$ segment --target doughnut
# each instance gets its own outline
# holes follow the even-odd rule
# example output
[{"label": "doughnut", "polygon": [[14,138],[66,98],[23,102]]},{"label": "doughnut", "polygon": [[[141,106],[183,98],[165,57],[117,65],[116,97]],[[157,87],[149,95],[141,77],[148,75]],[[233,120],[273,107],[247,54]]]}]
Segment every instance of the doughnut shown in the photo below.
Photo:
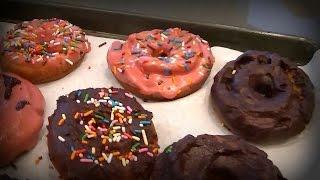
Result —
[{"label": "doughnut", "polygon": [[40,131],[43,124],[43,117],[45,102],[43,97],[39,89],[28,81],[16,75],[9,73],[0,73],[0,116],[1,114],[0,123],[0,167],[10,164],[13,161],[21,154],[32,149],[37,144]]},{"label": "doughnut", "polygon": [[208,135],[206,134],[195,137],[191,135],[188,135],[169,146],[157,157],[153,172],[151,178],[153,180],[173,179],[206,180],[210,180],[214,179],[221,180],[241,179],[272,180],[285,180],[278,168],[267,157],[266,153],[236,136],[230,135]]},{"label": "doughnut", "polygon": [[123,87],[129,91],[147,100],[172,100],[186,96],[198,90],[203,84],[209,76],[214,60],[208,42],[202,39],[197,35],[192,34],[187,31],[176,28],[164,30],[157,29],[150,31],[145,31],[129,35],[127,41],[123,43],[119,41],[113,42],[108,52],[107,56],[108,66],[111,70],[113,74]]},{"label": "doughnut", "polygon": [[152,119],[152,113],[144,109],[129,92],[122,89],[114,88],[89,88],[71,92],[69,95],[60,97],[57,101],[57,108],[49,118],[48,133],[47,137],[48,141],[49,156],[51,161],[63,179],[94,179],[99,180],[106,179],[110,180],[123,179],[149,179],[159,149],[157,136]]},{"label": "doughnut", "polygon": [[315,103],[314,88],[312,83],[307,75],[290,60],[274,53],[258,51],[247,51],[235,60],[227,63],[216,75],[211,90],[212,103],[215,110],[221,115],[223,123],[230,131],[248,140],[258,142],[273,142],[285,140],[301,132],[311,119]]},{"label": "doughnut", "polygon": [[47,82],[59,79],[65,76],[75,69],[81,62],[85,54],[90,51],[90,44],[86,38],[83,30],[78,27],[73,25],[67,21],[53,18],[55,19],[35,19],[31,21],[25,21],[16,25],[14,28],[9,31],[3,39],[3,42],[1,47],[0,64],[3,71],[15,73],[35,84]]}]

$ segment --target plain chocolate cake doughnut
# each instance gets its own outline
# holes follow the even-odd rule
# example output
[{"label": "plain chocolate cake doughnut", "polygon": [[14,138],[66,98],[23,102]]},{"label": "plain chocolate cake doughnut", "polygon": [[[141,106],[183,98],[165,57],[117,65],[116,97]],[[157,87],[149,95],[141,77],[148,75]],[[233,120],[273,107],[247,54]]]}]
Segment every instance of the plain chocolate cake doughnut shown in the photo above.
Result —
[{"label": "plain chocolate cake doughnut", "polygon": [[187,136],[167,147],[157,158],[151,178],[153,180],[162,180],[166,179],[175,180],[283,180],[285,179],[277,167],[267,157],[266,153],[241,139],[232,135],[200,135],[196,137],[188,134]]},{"label": "plain chocolate cake doughnut", "polygon": [[214,109],[221,114],[224,125],[234,133],[252,141],[271,141],[284,140],[301,132],[311,119],[315,101],[313,88],[313,84],[307,75],[296,65],[288,59],[280,56],[274,53],[257,51],[248,51],[233,61],[227,63],[216,75],[211,90],[212,101],[215,108]]}]

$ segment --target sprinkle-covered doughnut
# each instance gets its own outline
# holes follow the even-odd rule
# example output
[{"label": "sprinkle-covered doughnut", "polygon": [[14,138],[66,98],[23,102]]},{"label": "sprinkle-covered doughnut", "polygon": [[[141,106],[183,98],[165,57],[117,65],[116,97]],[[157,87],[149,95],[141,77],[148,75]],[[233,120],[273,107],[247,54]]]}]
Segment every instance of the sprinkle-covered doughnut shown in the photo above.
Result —
[{"label": "sprinkle-covered doughnut", "polygon": [[214,106],[217,111],[221,113],[224,125],[234,133],[253,141],[274,141],[286,139],[301,132],[309,122],[311,118],[315,103],[313,87],[312,83],[307,75],[291,61],[274,53],[257,51],[248,51],[235,60],[228,63],[215,76],[211,91]]},{"label": "sprinkle-covered doughnut", "polygon": [[60,97],[57,102],[57,108],[49,118],[48,132],[48,142],[49,154],[51,161],[62,177],[64,179],[149,179],[152,170],[155,158],[158,153],[157,135],[152,120],[152,113],[144,109],[136,100],[133,96],[123,89],[113,88],[100,88],[94,89],[90,88],[71,92],[69,95]]},{"label": "sprinkle-covered doughnut", "polygon": [[157,100],[170,100],[182,97],[191,94],[200,88],[210,74],[214,59],[207,41],[203,40],[198,36],[177,28],[162,30],[157,29],[150,31],[145,31],[129,35],[127,41],[123,43],[115,40],[109,50],[107,58],[109,67],[114,75],[126,89],[146,99]]},{"label": "sprinkle-covered doughnut", "polygon": [[266,153],[238,137],[230,135],[220,136],[222,135],[205,135],[207,134],[194,137],[192,135],[188,135],[176,142],[166,148],[157,158],[151,180],[173,179],[178,180],[186,179],[191,180],[242,180],[285,180],[278,168],[267,157]]},{"label": "sprinkle-covered doughnut", "polygon": [[16,75],[9,73],[0,73],[0,144],[0,167],[7,165],[15,160],[21,154],[32,149],[38,143],[39,134],[43,124],[43,116],[45,104],[44,98],[39,89],[28,81]]},{"label": "sprinkle-covered doughnut", "polygon": [[69,73],[79,65],[85,54],[90,51],[90,44],[86,38],[83,30],[78,27],[73,25],[67,21],[58,19],[35,19],[31,21],[25,21],[16,25],[12,30],[10,30],[4,38],[1,48],[1,54],[0,65],[4,71],[12,72],[21,76],[29,80],[34,83],[41,83],[56,80],[63,77]]}]

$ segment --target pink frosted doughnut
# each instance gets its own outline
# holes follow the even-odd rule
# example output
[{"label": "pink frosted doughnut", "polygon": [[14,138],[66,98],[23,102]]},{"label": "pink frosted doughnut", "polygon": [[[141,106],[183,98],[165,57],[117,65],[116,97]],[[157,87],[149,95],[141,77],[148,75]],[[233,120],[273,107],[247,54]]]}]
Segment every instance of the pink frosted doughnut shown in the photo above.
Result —
[{"label": "pink frosted doughnut", "polygon": [[4,71],[12,72],[34,83],[41,83],[56,80],[63,77],[75,69],[81,62],[85,54],[90,51],[90,44],[86,38],[83,30],[78,27],[73,25],[67,21],[53,18],[48,20],[40,19],[35,19],[31,21],[26,21],[16,25],[12,30],[10,30],[4,38],[1,49],[0,65]]},{"label": "pink frosted doughnut", "polygon": [[108,52],[107,59],[109,67],[114,75],[125,88],[139,96],[145,99],[156,100],[170,100],[186,96],[198,90],[206,80],[210,73],[214,60],[207,41],[203,40],[199,36],[177,28],[172,28],[164,31],[157,29],[150,31],[145,31],[129,35],[127,41],[123,43],[118,41],[114,41]]},{"label": "pink frosted doughnut", "polygon": [[16,75],[9,73],[0,73],[0,147],[0,167],[8,164],[17,158],[20,154],[33,148],[37,143],[39,134],[43,124],[43,116],[45,104],[44,98],[39,89],[28,81]]}]

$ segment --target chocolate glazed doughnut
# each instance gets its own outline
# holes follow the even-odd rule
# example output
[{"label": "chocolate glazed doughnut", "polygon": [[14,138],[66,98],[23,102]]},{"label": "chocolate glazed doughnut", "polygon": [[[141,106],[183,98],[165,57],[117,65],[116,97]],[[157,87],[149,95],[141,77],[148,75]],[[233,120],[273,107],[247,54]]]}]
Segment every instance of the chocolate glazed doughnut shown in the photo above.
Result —
[{"label": "chocolate glazed doughnut", "polygon": [[158,138],[152,120],[152,113],[144,109],[136,100],[133,96],[123,89],[113,88],[98,88],[94,89],[90,88],[71,92],[69,95],[60,97],[57,102],[57,108],[49,118],[48,133],[48,142],[49,156],[54,166],[60,174],[63,179],[86,179],[105,180],[128,179],[132,180],[137,179],[149,179],[158,150]]},{"label": "chocolate glazed doughnut", "polygon": [[158,29],[132,34],[128,37],[127,41],[123,43],[115,41],[109,49],[107,57],[109,67],[116,78],[127,90],[145,99],[154,100],[171,100],[189,95],[199,89],[206,80],[210,73],[214,60],[207,41],[203,40],[198,36],[177,28],[172,28],[164,31]]},{"label": "chocolate glazed doughnut", "polygon": [[267,154],[261,150],[251,145],[238,137],[231,135],[222,136],[218,135],[205,135],[207,134],[194,137],[192,135],[188,135],[169,146],[158,156],[155,164],[151,179],[154,180],[211,180],[285,180],[278,168],[267,158]]},{"label": "chocolate glazed doughnut", "polygon": [[11,30],[7,34],[4,38],[4,40],[1,44],[1,50],[0,65],[3,71],[10,72],[17,74],[33,83],[42,83],[56,80],[65,76],[77,67],[81,62],[85,54],[90,51],[90,44],[86,38],[83,30],[78,27],[73,25],[67,21],[53,18],[55,19],[35,19],[31,21],[26,21],[18,24]]},{"label": "chocolate glazed doughnut", "polygon": [[211,94],[216,111],[221,113],[223,122],[230,131],[243,137],[248,140],[260,142],[261,141],[274,141],[283,140],[295,135],[302,131],[311,119],[315,103],[313,85],[308,76],[299,68],[289,60],[274,53],[255,51],[248,51],[233,61],[227,63],[222,69],[214,78],[214,82],[211,89]]}]

